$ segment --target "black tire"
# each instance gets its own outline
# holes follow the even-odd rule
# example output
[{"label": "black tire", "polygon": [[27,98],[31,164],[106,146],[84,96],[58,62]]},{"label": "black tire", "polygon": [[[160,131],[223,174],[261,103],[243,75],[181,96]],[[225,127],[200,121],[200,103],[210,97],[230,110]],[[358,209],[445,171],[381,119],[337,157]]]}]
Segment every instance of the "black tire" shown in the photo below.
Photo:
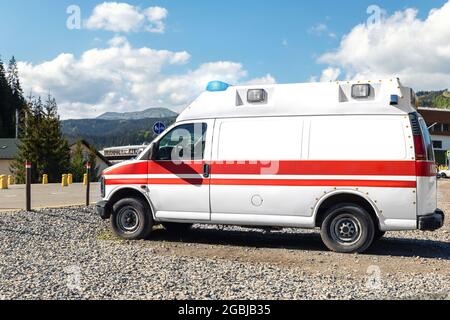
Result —
[{"label": "black tire", "polygon": [[353,204],[341,204],[332,208],[327,212],[321,228],[321,236],[324,243],[331,251],[342,253],[363,253],[372,245],[375,235],[375,225],[370,215],[362,208]]},{"label": "black tire", "polygon": [[162,225],[166,230],[167,231],[174,234],[182,234],[187,232],[192,228],[193,224],[172,223],[163,223]]},{"label": "black tire", "polygon": [[153,219],[150,207],[147,204],[140,200],[135,198],[127,198],[117,202],[113,208],[113,213],[110,220],[112,228],[116,235],[127,240],[142,240],[147,238],[152,231],[153,223]]},{"label": "black tire", "polygon": [[374,241],[377,241],[382,239],[386,234],[386,232],[385,231],[381,231],[377,229],[375,232],[374,237]]}]

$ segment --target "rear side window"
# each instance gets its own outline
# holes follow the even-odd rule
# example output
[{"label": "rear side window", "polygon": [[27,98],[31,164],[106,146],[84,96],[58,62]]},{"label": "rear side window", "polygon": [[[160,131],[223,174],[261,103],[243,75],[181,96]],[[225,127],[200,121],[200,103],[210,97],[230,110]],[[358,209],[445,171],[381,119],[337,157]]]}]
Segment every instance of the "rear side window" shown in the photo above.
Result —
[{"label": "rear side window", "polygon": [[385,117],[371,117],[348,116],[344,117],[332,117],[316,118],[311,120],[309,155],[309,159],[314,160],[402,160],[407,158],[407,153],[404,130],[401,120]]},{"label": "rear side window", "polygon": [[302,145],[302,128],[303,120],[296,118],[258,118],[252,119],[236,119],[224,120],[220,125],[218,149],[217,154],[218,160],[230,161],[297,160],[301,159]]},{"label": "rear side window", "polygon": [[428,127],[426,123],[422,117],[419,117],[419,122],[421,129],[422,134],[426,150],[427,150],[427,160],[435,162],[433,144],[429,131]]}]

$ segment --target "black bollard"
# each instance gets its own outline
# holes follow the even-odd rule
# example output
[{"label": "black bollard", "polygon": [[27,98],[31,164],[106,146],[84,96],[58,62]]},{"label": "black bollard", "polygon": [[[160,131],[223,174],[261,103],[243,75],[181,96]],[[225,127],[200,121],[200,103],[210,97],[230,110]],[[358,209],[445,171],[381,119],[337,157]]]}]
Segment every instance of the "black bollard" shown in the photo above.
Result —
[{"label": "black bollard", "polygon": [[90,204],[90,176],[91,164],[88,162],[86,165],[87,182],[86,187],[86,206],[88,207]]},{"label": "black bollard", "polygon": [[32,166],[31,162],[26,161],[28,162],[25,163],[26,173],[26,211],[30,212],[31,210],[31,178],[32,180],[31,174],[31,170]]}]

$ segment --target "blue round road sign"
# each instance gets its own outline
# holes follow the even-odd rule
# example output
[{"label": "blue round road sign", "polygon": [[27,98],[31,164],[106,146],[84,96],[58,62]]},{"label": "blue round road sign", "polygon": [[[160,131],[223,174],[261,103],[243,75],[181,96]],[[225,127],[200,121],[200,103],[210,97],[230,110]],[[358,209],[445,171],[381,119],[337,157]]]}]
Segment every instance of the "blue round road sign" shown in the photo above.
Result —
[{"label": "blue round road sign", "polygon": [[163,133],[166,129],[166,127],[164,123],[160,122],[156,122],[153,127],[153,130],[155,134],[159,135]]}]

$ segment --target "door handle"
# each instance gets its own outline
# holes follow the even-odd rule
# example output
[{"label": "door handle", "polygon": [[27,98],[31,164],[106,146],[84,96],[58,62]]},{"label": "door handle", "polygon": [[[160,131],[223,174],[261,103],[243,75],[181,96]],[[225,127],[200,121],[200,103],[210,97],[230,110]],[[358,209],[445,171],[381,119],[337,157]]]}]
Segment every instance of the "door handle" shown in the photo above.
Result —
[{"label": "door handle", "polygon": [[210,176],[210,165],[205,163],[203,166],[203,177],[205,178],[209,178]]}]

